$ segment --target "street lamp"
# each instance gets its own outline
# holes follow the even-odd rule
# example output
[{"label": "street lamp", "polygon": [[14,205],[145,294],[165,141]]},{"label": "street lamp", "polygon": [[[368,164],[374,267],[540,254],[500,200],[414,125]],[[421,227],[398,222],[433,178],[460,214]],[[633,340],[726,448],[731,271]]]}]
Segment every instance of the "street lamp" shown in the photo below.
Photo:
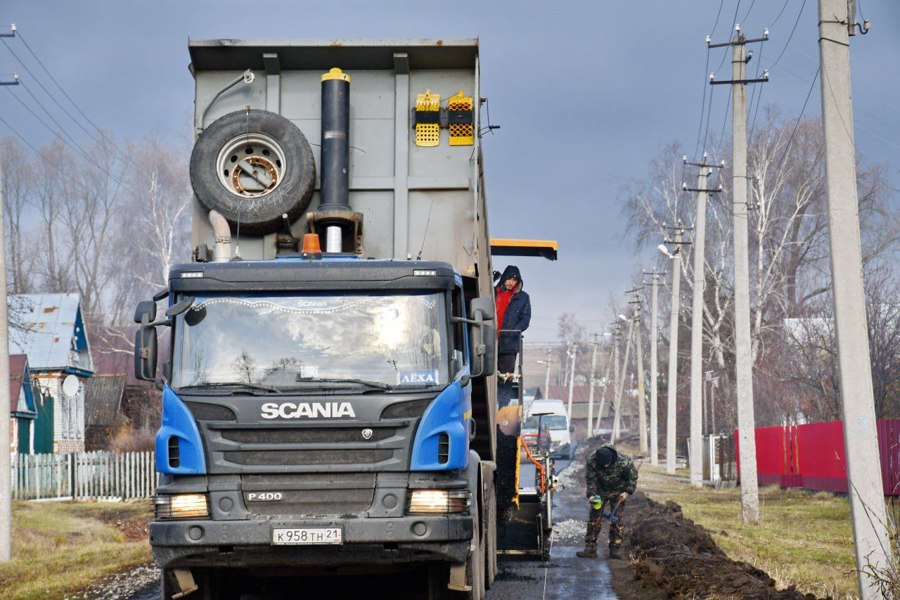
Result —
[{"label": "street lamp", "polygon": [[657,250],[662,254],[671,259],[673,259],[674,255],[670,252],[665,244],[660,244],[657,246]]}]

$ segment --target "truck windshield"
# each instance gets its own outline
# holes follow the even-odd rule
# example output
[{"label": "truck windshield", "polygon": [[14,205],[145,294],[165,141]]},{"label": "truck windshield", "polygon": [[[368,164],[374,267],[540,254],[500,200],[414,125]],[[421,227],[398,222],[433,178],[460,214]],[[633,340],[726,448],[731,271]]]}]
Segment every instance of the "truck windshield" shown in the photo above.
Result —
[{"label": "truck windshield", "polygon": [[331,294],[312,293],[301,295],[197,295],[189,310],[177,317],[172,379],[174,387],[238,385],[257,386],[261,389],[295,389],[308,386],[308,382],[329,381],[346,384],[370,382],[378,386],[416,387],[446,384],[448,371],[445,301],[441,293],[378,294],[373,293]]}]

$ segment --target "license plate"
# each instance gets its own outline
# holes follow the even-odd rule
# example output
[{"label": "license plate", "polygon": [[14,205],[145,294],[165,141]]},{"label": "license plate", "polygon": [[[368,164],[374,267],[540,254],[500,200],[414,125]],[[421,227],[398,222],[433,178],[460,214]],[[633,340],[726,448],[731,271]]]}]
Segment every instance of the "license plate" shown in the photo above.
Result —
[{"label": "license plate", "polygon": [[342,529],[338,527],[332,528],[277,528],[272,530],[272,543],[275,545],[339,545],[343,543],[342,538]]}]

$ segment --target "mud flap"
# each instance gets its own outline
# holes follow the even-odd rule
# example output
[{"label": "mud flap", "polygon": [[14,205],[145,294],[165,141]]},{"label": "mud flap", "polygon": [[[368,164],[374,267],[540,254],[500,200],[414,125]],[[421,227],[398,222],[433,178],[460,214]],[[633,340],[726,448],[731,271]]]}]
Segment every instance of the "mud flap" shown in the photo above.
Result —
[{"label": "mud flap", "polygon": [[465,592],[469,592],[472,590],[472,586],[467,583],[467,563],[456,564],[450,567],[448,589],[454,591]]},{"label": "mud flap", "polygon": [[172,596],[172,600],[177,600],[186,597],[199,589],[190,570],[188,569],[175,569],[171,572],[174,576],[178,592]]}]

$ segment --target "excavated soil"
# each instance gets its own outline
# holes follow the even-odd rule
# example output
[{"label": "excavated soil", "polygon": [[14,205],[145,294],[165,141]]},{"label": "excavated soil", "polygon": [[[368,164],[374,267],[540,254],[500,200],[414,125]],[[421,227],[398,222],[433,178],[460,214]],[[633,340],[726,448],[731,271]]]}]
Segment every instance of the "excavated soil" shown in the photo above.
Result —
[{"label": "excavated soil", "polygon": [[731,560],[719,548],[706,530],[683,516],[679,505],[670,501],[663,506],[638,492],[630,503],[629,520],[633,525],[626,538],[627,550],[632,557],[633,582],[647,588],[664,590],[667,598],[679,600],[695,598],[765,600],[817,600],[814,595],[801,593],[793,589],[777,590],[773,579],[764,572],[746,563]]}]

